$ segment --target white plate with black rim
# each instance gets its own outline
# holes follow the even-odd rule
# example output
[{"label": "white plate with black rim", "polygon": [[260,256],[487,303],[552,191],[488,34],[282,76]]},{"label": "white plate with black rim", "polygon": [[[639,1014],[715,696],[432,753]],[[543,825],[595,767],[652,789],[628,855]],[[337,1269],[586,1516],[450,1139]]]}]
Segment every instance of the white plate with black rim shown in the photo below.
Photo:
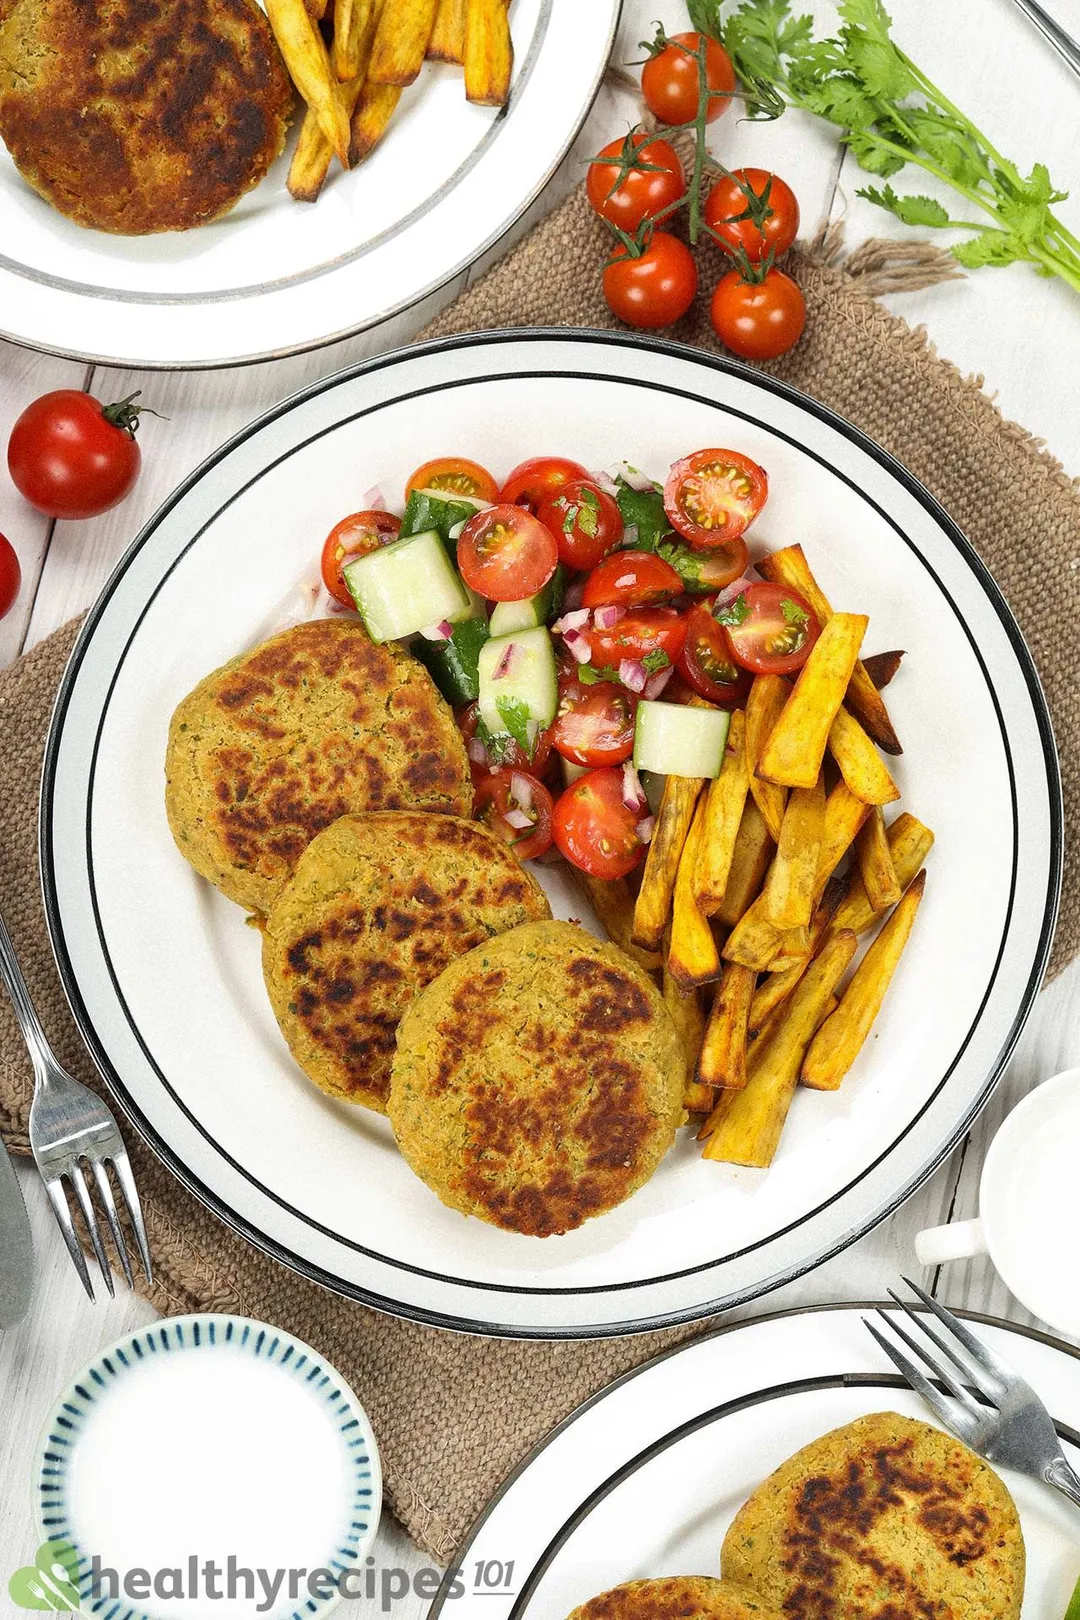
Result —
[{"label": "white plate with black rim", "polygon": [[390,317],[446,283],[503,235],[550,179],[587,116],[610,55],[621,0],[590,0],[587,5],[557,4],[555,0],[512,0],[511,19],[515,64],[509,102],[499,111],[466,102],[461,69],[429,63],[403,96],[383,142],[363,165],[345,175],[335,166],[315,205],[291,200],[285,184],[298,118],[284,154],[258,186],[224,217],[196,230],[126,238],[81,227],[54,210],[24,182],[0,141],[0,336],[33,347],[94,362],[135,367],[188,369],[232,365],[300,352],[349,336]]},{"label": "white plate with black rim", "polygon": [[[1061,796],[1051,729],[1038,681],[1014,620],[976,556],[939,507],[897,464],[836,417],[769,378],[684,348],[606,334],[535,332],[486,335],[401,351],[323,381],[254,422],[190,476],[135,540],[85,624],[62,686],[48,744],[42,799],[41,854],[49,923],[62,977],[85,1039],[123,1108],[173,1170],[226,1221],[295,1269],[361,1301],[427,1322],[502,1335],[588,1337],[700,1317],[761,1295],[836,1253],[894,1210],[929,1174],[978,1114],[1015,1043],[1042,977],[1053,930],[1061,869]],[[433,453],[468,453],[501,475],[528,454],[568,454],[596,467],[622,457],[661,476],[675,457],[707,444],[739,448],[768,468],[771,497],[751,536],[761,550],[799,539],[832,602],[870,614],[869,650],[907,649],[888,701],[906,753],[895,763],[904,803],[937,833],[919,925],[871,1038],[839,1093],[798,1095],[774,1165],[767,1173],[705,1163],[687,1131],[646,1187],[618,1209],[567,1235],[539,1240],[504,1232],[447,1210],[398,1157],[386,1119],[324,1097],[293,1066],[264,997],[257,934],[179,857],[165,821],[162,764],[170,713],[202,676],[248,646],[332,526],[375,481],[395,501],[413,467]],[[544,869],[558,915],[582,915],[582,904],[555,867]]]},{"label": "white plate with black rim", "polygon": [[[700,1338],[631,1372],[581,1407],[534,1450],[496,1494],[460,1548],[428,1618],[451,1614],[458,1620],[563,1620],[577,1605],[623,1581],[671,1575],[719,1575],[719,1549],[734,1514],[761,1482],[794,1452],[832,1429],[876,1412],[895,1412],[931,1423],[931,1414],[892,1372],[862,1323],[868,1307],[845,1306],[776,1315]],[[1019,1513],[1028,1556],[1023,1620],[1061,1620],[1080,1571],[1077,1510],[1050,1488],[1002,1469]],[[1073,1466],[1080,1461],[1080,1351],[1008,1323],[974,1317],[980,1336],[1023,1375],[1045,1400]]]}]

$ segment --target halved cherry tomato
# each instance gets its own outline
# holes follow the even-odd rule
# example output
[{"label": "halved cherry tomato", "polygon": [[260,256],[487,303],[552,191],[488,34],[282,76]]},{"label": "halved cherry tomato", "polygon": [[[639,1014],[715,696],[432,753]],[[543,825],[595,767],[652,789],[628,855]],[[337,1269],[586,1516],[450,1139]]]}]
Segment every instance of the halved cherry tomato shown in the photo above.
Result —
[{"label": "halved cherry tomato", "polygon": [[623,520],[615,500],[591,480],[579,479],[568,483],[541,503],[536,517],[556,536],[560,560],[572,569],[585,570],[593,567],[620,543],[623,533]]},{"label": "halved cherry tomato", "polygon": [[552,730],[553,747],[565,758],[581,766],[595,767],[619,764],[630,757],[633,747],[637,697],[626,688],[611,681],[587,685],[572,676],[561,681],[559,707]]},{"label": "halved cherry tomato", "polygon": [[610,142],[589,165],[586,181],[587,198],[598,215],[632,235],[644,219],[650,219],[685,195],[686,185],[682,164],[675,150],[665,139],[652,139],[642,130]]},{"label": "halved cherry tomato", "polygon": [[591,625],[580,632],[588,639],[593,667],[617,666],[622,660],[639,661],[658,651],[664,651],[670,663],[676,662],[684,641],[686,625],[685,617],[673,608],[666,606],[631,608],[611,629],[602,630]]},{"label": "halved cherry tomato", "polygon": [[397,537],[401,526],[399,518],[384,510],[365,510],[346,517],[333,528],[324,543],[321,559],[322,578],[328,592],[341,604],[351,608],[354,602],[343,577],[343,568],[346,563],[388,544]]},{"label": "halved cherry tomato", "polygon": [[467,458],[459,457],[444,457],[426,462],[413,473],[406,486],[406,498],[415,490],[440,490],[452,495],[463,495],[494,504],[498,498],[498,485],[493,476],[481,465]]},{"label": "halved cherry tomato", "polygon": [[627,550],[606,558],[595,567],[585,581],[581,605],[590,609],[607,605],[640,606],[658,604],[682,593],[684,587],[681,578],[674,568],[653,553]]},{"label": "halved cherry tomato", "polygon": [[521,507],[502,503],[479,512],[466,524],[457,541],[457,562],[460,573],[469,587],[490,600],[516,602],[532,596],[544,586],[554,573],[558,560],[558,543],[549,529]]},{"label": "halved cherry tomato", "polygon": [[561,457],[534,457],[522,462],[512,470],[504,482],[498,496],[499,503],[523,505],[535,513],[542,502],[556,493],[567,483],[588,478],[588,470],[577,462]]},{"label": "halved cherry tomato", "polygon": [[[552,841],[553,800],[548,790],[534,775],[516,770],[500,769],[477,784],[474,809],[475,816],[514,850],[520,860],[534,858],[546,852]],[[522,821],[522,825],[514,825],[514,820]]]},{"label": "halved cherry tomato", "polygon": [[716,613],[717,620],[724,628],[731,652],[738,664],[756,674],[788,675],[801,668],[819,635],[821,626],[811,607],[800,595],[784,586],[763,582],[749,585],[737,598]]},{"label": "halved cherry tomato", "polygon": [[693,546],[703,549],[732,548],[732,580],[745,570],[747,559],[746,547],[738,539],[761,510],[769,493],[766,472],[746,455],[726,449],[704,449],[673,463],[664,490],[664,508],[671,525]]},{"label": "halved cherry tomato", "polygon": [[[751,681],[749,673],[735,662],[723,630],[713,616],[710,603],[696,603],[689,613],[684,644],[678,662],[678,669],[698,694],[710,701],[724,707],[735,707],[744,703],[749,693]],[[670,700],[666,689],[665,700]]]},{"label": "halved cherry tomato", "polygon": [[[721,176],[712,187],[703,210],[706,223],[730,248],[743,251],[751,264],[761,263],[769,252],[777,260],[790,248],[797,234],[800,220],[799,205],[790,187],[778,176],[762,169],[748,168],[735,170],[731,176]],[[740,181],[758,198],[765,198],[766,216],[759,227],[750,215],[747,198]]]},{"label": "halved cherry tomato", "polygon": [[561,794],[554,806],[552,832],[556,846],[568,861],[594,877],[616,879],[625,876],[640,863],[646,848],[637,830],[641,815],[623,804],[623,772],[617,768],[601,768],[582,776]]},{"label": "halved cherry tomato", "polygon": [[475,782],[502,768],[524,771],[542,777],[552,750],[552,727],[540,729],[535,737],[531,754],[527,754],[509,733],[503,732],[492,734],[480,726],[478,704],[474,702],[461,711],[458,717],[458,724],[464,738]]},{"label": "halved cherry tomato", "polygon": [[670,42],[644,64],[641,83],[643,96],[650,110],[661,124],[674,126],[691,123],[697,117],[700,94],[700,78],[698,61],[692,53],[705,44],[706,85],[710,96],[705,122],[713,122],[726,112],[736,84],[734,68],[729,55],[717,41],[697,32],[683,32],[670,36]]}]

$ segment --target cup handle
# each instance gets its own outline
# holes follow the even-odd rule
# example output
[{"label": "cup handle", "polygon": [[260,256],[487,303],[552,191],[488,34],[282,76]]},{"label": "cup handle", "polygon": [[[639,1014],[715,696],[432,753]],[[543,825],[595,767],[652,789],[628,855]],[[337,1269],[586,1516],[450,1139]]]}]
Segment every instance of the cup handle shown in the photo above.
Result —
[{"label": "cup handle", "polygon": [[923,1266],[933,1266],[956,1260],[970,1258],[987,1253],[988,1249],[983,1224],[978,1218],[923,1230],[915,1239],[916,1256]]}]

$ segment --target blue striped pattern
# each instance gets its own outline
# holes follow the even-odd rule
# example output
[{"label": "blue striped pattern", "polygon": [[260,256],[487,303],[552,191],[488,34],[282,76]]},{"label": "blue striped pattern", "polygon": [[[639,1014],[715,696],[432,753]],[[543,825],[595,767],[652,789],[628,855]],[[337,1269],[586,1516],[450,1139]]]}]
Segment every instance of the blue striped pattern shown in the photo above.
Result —
[{"label": "blue striped pattern", "polygon": [[[333,1368],[313,1351],[283,1331],[248,1319],[223,1315],[200,1315],[170,1319],[126,1338],[103,1353],[82,1374],[56,1406],[43,1444],[38,1473],[39,1514],[43,1538],[69,1542],[78,1556],[76,1586],[88,1592],[93,1555],[83,1552],[67,1506],[67,1475],[83,1422],[111,1384],[140,1362],[172,1353],[204,1353],[220,1344],[228,1344],[262,1360],[277,1364],[318,1392],[336,1418],[353,1475],[352,1494],[333,1553],[320,1564],[337,1574],[359,1564],[365,1541],[377,1523],[379,1503],[376,1499],[375,1444],[366,1420]],[[82,1611],[103,1620],[154,1620],[147,1612],[105,1595],[94,1600],[83,1596]],[[336,1591],[327,1598],[307,1598],[286,1620],[309,1620],[338,1601]]]}]

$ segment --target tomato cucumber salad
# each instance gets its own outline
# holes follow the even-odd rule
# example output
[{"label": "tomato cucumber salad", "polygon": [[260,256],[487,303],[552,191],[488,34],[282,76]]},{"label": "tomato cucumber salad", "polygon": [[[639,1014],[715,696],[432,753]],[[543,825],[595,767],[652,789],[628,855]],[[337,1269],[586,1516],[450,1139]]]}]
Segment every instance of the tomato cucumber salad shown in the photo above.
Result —
[{"label": "tomato cucumber salad", "polygon": [[668,774],[711,779],[721,770],[731,711],[744,705],[754,674],[791,675],[800,669],[822,629],[809,603],[785,586],[751,578],[745,532],[764,507],[768,488],[765,470],[736,450],[702,449],[675,461],[662,484],[624,463],[597,474],[562,456],[524,460],[500,485],[484,467],[460,456],[426,462],[409,479],[401,518],[375,504],[338,522],[322,548],[322,575],[332,598],[357,612],[374,642],[407,640],[457,714],[476,784],[476,814],[527,859],[545,854],[553,843],[565,858],[596,878],[623,878],[641,862],[651,837],[658,792]]}]

